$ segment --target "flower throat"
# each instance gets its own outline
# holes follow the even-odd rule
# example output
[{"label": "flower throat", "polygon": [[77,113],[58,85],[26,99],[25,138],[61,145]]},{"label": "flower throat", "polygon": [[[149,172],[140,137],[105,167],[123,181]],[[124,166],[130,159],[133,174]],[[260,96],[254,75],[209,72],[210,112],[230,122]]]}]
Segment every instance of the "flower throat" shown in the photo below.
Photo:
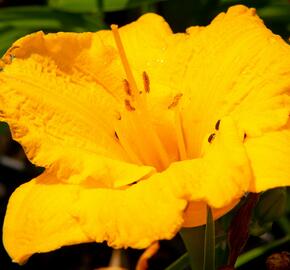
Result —
[{"label": "flower throat", "polygon": [[[115,134],[116,138],[127,153],[131,162],[142,165],[147,165],[154,166],[159,172],[167,168],[173,160],[171,160],[157,132],[152,123],[147,104],[147,96],[150,92],[150,82],[148,74],[144,71],[142,74],[143,80],[143,91],[139,90],[135,80],[119,34],[118,27],[117,25],[111,25],[113,35],[126,76],[127,77],[124,81],[124,88],[126,95],[124,102],[125,109],[122,113],[120,119],[117,123]],[[175,116],[175,130],[178,147],[179,159],[186,159],[186,150],[183,133],[180,113],[177,105],[183,94],[178,94],[167,108],[174,110]]]}]

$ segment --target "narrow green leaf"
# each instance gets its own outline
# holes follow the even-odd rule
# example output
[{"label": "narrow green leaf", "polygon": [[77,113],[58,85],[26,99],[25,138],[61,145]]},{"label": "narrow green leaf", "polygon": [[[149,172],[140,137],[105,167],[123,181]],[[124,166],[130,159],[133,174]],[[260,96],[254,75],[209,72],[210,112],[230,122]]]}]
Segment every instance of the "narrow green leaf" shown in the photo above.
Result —
[{"label": "narrow green leaf", "polygon": [[190,263],[189,262],[188,254],[186,251],[186,253],[182,255],[182,256],[169,266],[164,270],[183,270],[189,267]]},{"label": "narrow green leaf", "polygon": [[69,12],[74,12],[81,13],[88,12],[90,13],[97,12],[99,11],[98,4],[96,0],[49,0],[48,3],[49,6],[56,9],[63,10]]},{"label": "narrow green leaf", "polygon": [[236,269],[237,268],[261,256],[267,252],[279,246],[287,243],[290,242],[290,236],[286,236],[278,240],[276,240],[265,245],[252,249],[247,252],[246,252],[239,256],[235,264]]},{"label": "narrow green leaf", "polygon": [[51,8],[44,6],[18,6],[14,7],[9,7],[1,8],[0,11],[0,21],[15,20],[22,18],[36,18],[36,17],[40,18],[45,17],[49,14],[51,15],[53,11]]},{"label": "narrow green leaf", "polygon": [[56,29],[61,28],[62,25],[60,21],[56,19],[50,18],[27,18],[23,19],[19,19],[3,21],[0,21],[0,28],[5,27],[25,28],[35,28],[36,26],[43,29],[43,28],[47,28]]},{"label": "narrow green leaf", "polygon": [[212,214],[211,208],[207,205],[207,220],[205,233],[204,248],[204,260],[203,269],[206,270],[215,270],[215,226]]},{"label": "narrow green leaf", "polygon": [[69,13],[48,7],[42,6],[30,6],[28,7],[23,6],[19,7],[12,7],[4,8],[0,9],[0,27],[1,33],[3,28],[8,28],[8,27],[20,29],[26,29],[26,32],[34,32],[39,30],[43,30],[47,32],[68,31],[78,32],[91,31],[96,31],[100,29],[105,27],[102,18],[99,13],[86,13],[88,14],[80,13]]},{"label": "narrow green leaf", "polygon": [[115,11],[133,8],[135,8],[145,4],[152,4],[160,2],[165,0],[118,0],[112,1],[108,0],[104,0],[103,3],[103,5],[104,11],[108,12],[109,11]]},{"label": "narrow green leaf", "polygon": [[290,4],[288,3],[284,3],[286,4],[275,4],[267,6],[257,9],[257,12],[260,17],[265,20],[269,20],[273,22],[273,21],[278,22],[289,22],[290,20]]},{"label": "narrow green leaf", "polygon": [[48,2],[49,6],[55,9],[61,10],[69,12],[79,13],[86,12],[92,13],[93,12],[97,12],[101,11],[106,12],[118,11],[133,8],[139,7],[145,4],[152,4],[166,0],[113,0],[115,1],[109,0],[49,0]]}]

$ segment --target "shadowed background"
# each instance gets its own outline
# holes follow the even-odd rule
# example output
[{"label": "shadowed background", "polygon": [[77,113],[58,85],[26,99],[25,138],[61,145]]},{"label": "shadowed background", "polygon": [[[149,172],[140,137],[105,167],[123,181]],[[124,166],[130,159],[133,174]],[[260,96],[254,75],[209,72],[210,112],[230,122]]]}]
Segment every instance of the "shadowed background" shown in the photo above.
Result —
[{"label": "shadowed background", "polygon": [[[0,56],[18,38],[30,33],[40,30],[46,32],[71,31],[75,32],[94,31],[107,28],[113,23],[123,25],[137,19],[141,15],[147,12],[155,12],[163,16],[175,32],[184,31],[189,25],[207,25],[220,11],[226,11],[229,6],[236,4],[244,4],[250,7],[255,7],[259,16],[263,19],[267,27],[287,40],[290,35],[290,0],[256,0],[251,1],[219,0],[76,0],[0,0]],[[44,270],[48,269],[77,270],[90,270],[107,266],[111,255],[111,249],[104,244],[85,244],[66,247],[56,251],[45,254],[36,254],[23,266],[14,265],[0,242],[0,270],[20,269],[25,270]],[[43,169],[34,167],[27,159],[20,145],[11,139],[9,128],[5,123],[0,123],[0,226],[2,226],[8,200],[10,195],[16,187],[41,173]],[[285,209],[279,218],[270,226],[263,228],[263,237],[251,236],[245,250],[257,247],[262,247],[272,241],[290,233],[290,211],[289,190],[288,197],[285,201]],[[184,246],[178,236],[171,241],[161,241],[161,247],[157,254],[152,257],[149,263],[151,270],[161,270],[165,268],[185,252]],[[269,249],[262,249],[261,256],[257,256],[237,269],[266,269],[265,260],[272,252],[290,251],[289,242]],[[129,269],[134,269],[136,262],[142,252],[130,249],[123,253],[123,265]]]}]

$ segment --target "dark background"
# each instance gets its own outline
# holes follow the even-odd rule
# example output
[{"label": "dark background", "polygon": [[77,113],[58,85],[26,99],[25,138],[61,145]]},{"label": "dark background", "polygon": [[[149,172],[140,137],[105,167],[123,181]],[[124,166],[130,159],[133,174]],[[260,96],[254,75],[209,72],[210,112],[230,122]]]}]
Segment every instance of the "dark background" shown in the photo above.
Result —
[{"label": "dark background", "polygon": [[[286,0],[259,0],[253,1],[215,0],[119,0],[6,0],[0,0],[0,56],[18,38],[29,33],[41,30],[45,32],[72,31],[76,32],[93,31],[106,28],[113,23],[123,25],[136,19],[141,15],[147,12],[155,12],[161,15],[167,20],[174,31],[184,31],[189,25],[207,25],[220,11],[226,11],[228,7],[234,4],[244,4],[250,7],[255,7],[267,26],[275,33],[281,35],[286,41],[290,35],[290,3]],[[61,269],[66,270],[89,270],[108,265],[111,253],[111,249],[104,244],[84,244],[67,247],[45,254],[36,254],[23,266],[14,265],[0,242],[0,270],[10,270],[14,269],[31,270]],[[9,129],[5,123],[0,123],[0,227],[2,225],[8,200],[10,195],[16,187],[41,173],[42,169],[34,167],[26,158],[20,145],[11,140]],[[286,209],[271,226],[263,227],[266,237],[251,236],[247,246],[246,250],[266,245],[290,233],[289,228],[290,221],[289,214],[289,190],[286,203]],[[182,242],[178,236],[171,241],[161,241],[161,247],[159,251],[150,261],[150,270],[160,270],[165,268],[185,252]],[[266,251],[238,269],[265,269],[265,259],[272,253],[290,249],[288,242]],[[142,251],[129,249],[122,253],[123,264],[129,269],[134,269],[136,262]]]}]

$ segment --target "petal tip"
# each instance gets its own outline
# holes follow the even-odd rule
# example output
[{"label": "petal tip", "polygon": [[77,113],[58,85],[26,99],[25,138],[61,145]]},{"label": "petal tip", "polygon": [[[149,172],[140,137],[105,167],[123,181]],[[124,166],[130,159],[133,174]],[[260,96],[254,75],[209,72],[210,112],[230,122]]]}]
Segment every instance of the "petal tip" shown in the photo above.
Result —
[{"label": "petal tip", "polygon": [[254,8],[248,8],[247,6],[243,5],[237,5],[233,6],[228,9],[228,13],[231,14],[235,15],[239,15],[247,13],[247,14],[255,16],[256,14],[256,9]]}]

